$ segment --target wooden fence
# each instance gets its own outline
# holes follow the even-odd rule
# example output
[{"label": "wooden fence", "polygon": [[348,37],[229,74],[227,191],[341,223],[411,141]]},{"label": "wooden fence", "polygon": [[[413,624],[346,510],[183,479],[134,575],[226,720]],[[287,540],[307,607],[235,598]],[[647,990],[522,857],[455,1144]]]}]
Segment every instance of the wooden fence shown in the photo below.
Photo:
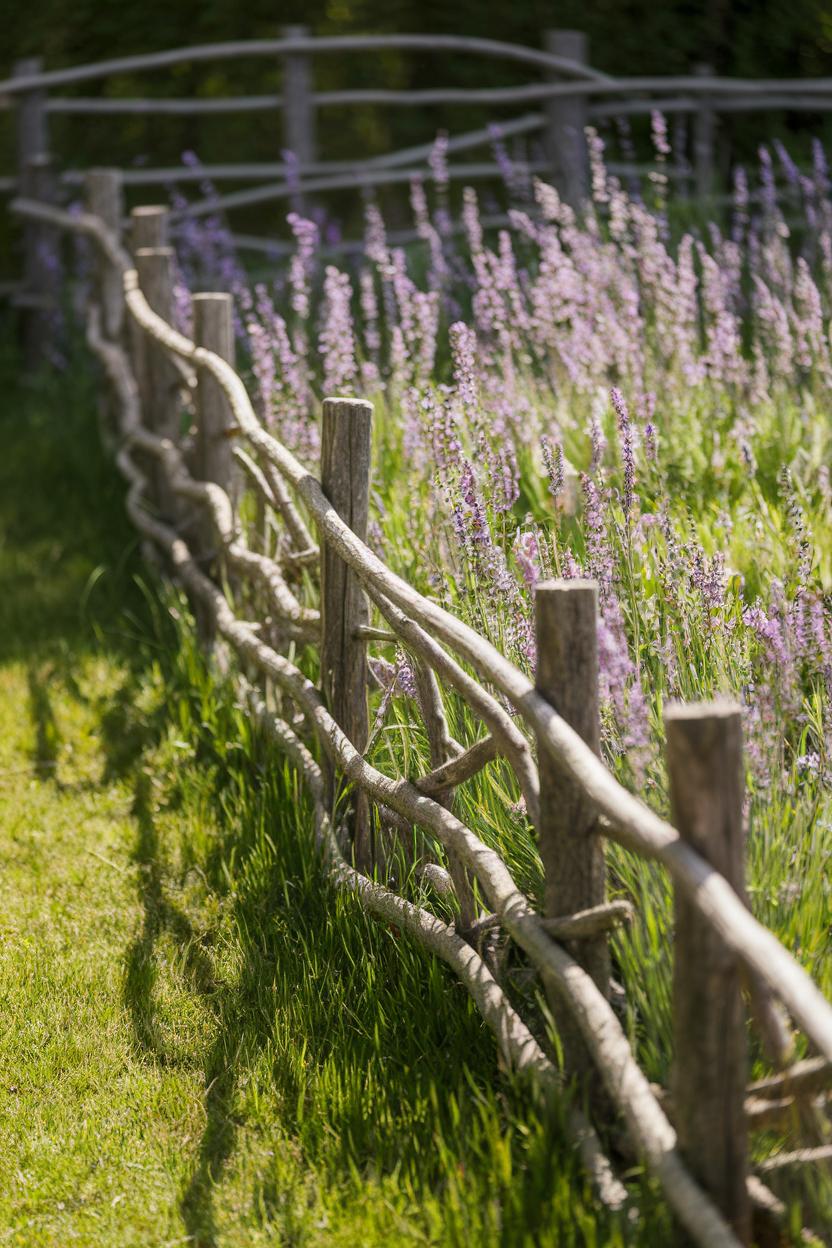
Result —
[{"label": "wooden fence", "polygon": [[[208,44],[45,72],[41,57],[17,60],[11,77],[0,82],[0,108],[14,108],[18,167],[0,179],[0,190],[57,202],[84,179],[84,170],[59,167],[52,159],[48,120],[53,116],[112,118],[137,115],[211,117],[223,114],[281,114],[280,149],[293,154],[292,161],[214,164],[192,169],[146,167],[123,170],[124,185],[137,187],[205,180],[258,184],[203,198],[181,209],[180,217],[192,217],[290,200],[297,206],[335,190],[403,185],[426,172],[432,142],[359,161],[323,160],[319,153],[323,131],[319,118],[334,109],[368,104],[391,108],[478,105],[492,110],[534,105],[540,110],[502,119],[498,129],[502,139],[521,142],[531,134],[541,138],[542,158],[519,163],[528,172],[544,172],[570,203],[580,204],[589,190],[585,127],[607,120],[659,112],[690,117],[689,136],[662,174],[701,196],[713,195],[717,182],[719,117],[743,111],[829,111],[832,106],[832,79],[748,80],[721,78],[701,64],[692,75],[613,77],[589,66],[587,38],[578,31],[544,31],[542,50],[492,40],[446,35],[310,36],[304,26],[291,26],[278,39]],[[528,66],[538,77],[526,85],[480,88],[431,87],[409,90],[374,88],[322,91],[314,90],[314,57],[368,55],[396,49],[420,54],[451,53]],[[55,94],[57,90],[105,80],[117,74],[159,71],[188,63],[265,57],[281,61],[281,93],[217,99],[91,97]],[[473,180],[500,176],[494,158],[458,163],[458,156],[493,143],[491,126],[456,135],[448,125],[449,179]],[[24,283],[6,283],[5,293],[26,307],[46,295],[31,284],[39,269],[29,237],[24,240]],[[242,234],[235,239],[240,248],[279,254],[281,242]],[[609,171],[624,178],[638,176],[650,167],[611,160]]]},{"label": "wooden fence", "polygon": [[[87,336],[112,385],[118,417],[117,462],[129,485],[127,506],[135,524],[191,596],[201,629],[235,652],[246,671],[272,683],[297,714],[279,718],[255,685],[244,686],[251,713],[298,768],[314,801],[316,839],[337,885],[354,892],[369,912],[393,922],[452,967],[474,1000],[509,1066],[554,1096],[566,1078],[578,1081],[595,1116],[617,1112],[625,1122],[631,1148],[660,1183],[686,1234],[702,1246],[749,1244],[753,1214],[775,1218],[785,1210],[748,1163],[748,1133],[809,1112],[832,1082],[832,1007],[794,958],[746,907],[743,886],[741,711],[733,702],[674,706],[665,716],[674,825],[664,820],[618,783],[599,757],[596,585],[589,581],[554,581],[536,591],[537,680],[533,682],[478,633],[396,575],[366,545],[373,409],[362,399],[328,398],[323,403],[320,481],[260,424],[235,366],[229,294],[195,294],[195,341],[173,329],[168,215],[162,207],[132,210],[129,254],[121,242],[122,192],[118,170],[98,170],[87,175],[87,212],[77,215],[21,197],[11,208],[33,230],[69,231],[97,244],[97,283],[88,309]],[[630,906],[606,898],[604,842],[609,839],[667,868],[675,891],[677,919],[673,992],[674,1072],[671,1090],[660,1093],[639,1068],[609,998],[608,932],[630,916]],[[395,639],[412,656],[432,770],[412,779],[384,775],[368,759],[368,647]],[[537,836],[546,876],[542,914],[534,909],[500,856],[453,812],[453,792],[499,758],[512,767]],[[409,844],[422,828],[443,847],[445,863],[423,861],[424,871],[455,894],[460,916],[454,927],[372,878],[384,878],[385,842],[374,831],[373,807]],[[561,1037],[566,1065],[562,1075],[509,1000],[486,948],[485,935],[496,928],[520,949],[540,977]],[[573,1108],[569,1127],[601,1200],[616,1208],[628,1200],[588,1116]],[[282,535],[275,555],[249,544],[239,517],[234,476],[239,469]],[[780,1073],[748,1087],[744,988]],[[483,730],[466,748],[449,733],[442,685],[459,695]],[[317,688],[284,653],[292,639],[320,647],[321,688]],[[794,1063],[787,1012],[819,1055]],[[305,605],[296,586],[320,568],[319,606]],[[196,424],[192,446],[179,442],[183,406]],[[818,1163],[831,1152],[825,1145],[800,1152],[799,1160]],[[242,619],[228,585],[248,595]],[[766,1163],[766,1170],[796,1162],[789,1153]]]}]

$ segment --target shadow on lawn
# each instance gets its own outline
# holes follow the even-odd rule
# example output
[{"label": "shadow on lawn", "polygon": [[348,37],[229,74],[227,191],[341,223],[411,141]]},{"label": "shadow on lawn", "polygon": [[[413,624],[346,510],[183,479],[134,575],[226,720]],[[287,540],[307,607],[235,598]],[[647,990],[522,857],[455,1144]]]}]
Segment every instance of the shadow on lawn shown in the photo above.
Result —
[{"label": "shadow on lawn", "polygon": [[35,731],[35,744],[33,752],[33,765],[36,776],[42,780],[54,778],[61,741],[61,736],[55,716],[49,691],[49,686],[52,673],[50,668],[44,669],[32,662],[28,667],[27,678],[29,697],[29,708]]},{"label": "shadow on lawn", "polygon": [[138,1046],[162,1065],[169,1060],[154,1017],[153,987],[156,976],[154,957],[155,947],[163,931],[168,930],[183,951],[183,969],[193,991],[210,998],[215,990],[213,968],[210,959],[201,947],[191,920],[165,895],[162,866],[160,862],[158,833],[151,813],[149,776],[141,772],[136,780],[132,812],[138,826],[138,836],[133,858],[140,868],[139,896],[143,911],[143,927],[126,955],[125,997],[130,1010],[135,1040]]},{"label": "shadow on lawn", "polygon": [[[146,644],[159,630],[150,595],[141,593],[134,576],[143,572],[137,553],[138,542],[124,511],[124,483],[100,444],[96,416],[96,376],[83,365],[62,376],[48,371],[23,383],[18,362],[0,324],[0,381],[6,396],[0,407],[0,582],[0,663],[23,662],[28,675],[28,711],[34,728],[33,769],[38,778],[55,783],[61,736],[52,701],[57,684],[75,700],[98,706],[105,765],[101,779],[86,786],[106,785],[117,779],[133,780],[133,813],[138,831],[133,858],[140,870],[141,927],[125,954],[124,991],[137,1048],[162,1065],[169,1062],[154,1002],[158,941],[167,933],[181,950],[183,971],[190,990],[218,1012],[217,1037],[205,1064],[207,1121],[192,1176],[182,1196],[182,1214],[193,1244],[216,1244],[211,1188],[232,1150],[236,1131],[232,1108],[240,1072],[235,1058],[252,1029],[250,1017],[241,1027],[239,993],[245,994],[246,967],[234,988],[219,995],[210,958],[186,913],[172,900],[153,812],[150,778],[141,771],[142,760],[161,738],[169,710],[164,703],[150,716],[136,713],[136,700],[153,647]],[[114,657],[126,672],[119,690],[103,699],[83,693],[76,678],[87,658],[103,650]],[[269,1032],[264,1019],[252,1046]]]},{"label": "shadow on lawn", "polygon": [[[211,960],[191,919],[171,898],[164,851],[152,811],[152,781],[141,765],[144,752],[154,744],[154,733],[149,731],[133,760],[134,796],[132,812],[139,828],[133,858],[140,868],[139,897],[142,908],[142,927],[125,955],[124,1000],[130,1014],[136,1048],[162,1067],[178,1060],[170,1055],[157,1015],[155,986],[159,972],[158,943],[165,934],[172,938],[181,954],[180,965],[189,990],[208,1006],[215,1018],[216,1034],[204,1061],[204,1097],[205,1123],[192,1171],[179,1204],[190,1242],[200,1248],[214,1248],[219,1241],[214,1212],[213,1190],[233,1152],[238,1125],[234,1110],[238,1087],[271,1033],[272,1021],[266,1008],[250,1009],[262,987],[263,956],[257,941],[244,942],[243,963],[233,984],[217,981]],[[246,896],[245,910],[250,920],[253,909],[261,922],[270,909],[268,887],[265,883],[259,897]],[[122,771],[125,757],[118,746],[112,769]],[[230,835],[222,838],[221,854],[230,847]],[[108,735],[112,746],[119,736]],[[207,862],[208,876],[215,874]]]}]

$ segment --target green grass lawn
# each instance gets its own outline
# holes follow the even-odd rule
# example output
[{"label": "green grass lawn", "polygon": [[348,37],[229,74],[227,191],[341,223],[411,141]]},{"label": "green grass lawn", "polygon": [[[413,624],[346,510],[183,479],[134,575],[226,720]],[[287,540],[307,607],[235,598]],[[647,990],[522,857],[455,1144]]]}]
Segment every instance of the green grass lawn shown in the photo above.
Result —
[{"label": "green grass lawn", "polygon": [[97,444],[93,379],[81,373],[15,386],[9,353],[4,357],[0,478],[0,1224],[0,1245],[466,1244],[602,1244],[667,1241],[666,1213],[645,1187],[644,1221],[612,1223],[598,1216],[557,1117],[543,1117],[499,1069],[494,1043],[451,974],[328,887],[314,857],[308,812],[292,774],[254,738],[228,692],[217,686],[177,625],[175,600],[142,587],[136,541],[123,515],[121,484]]}]

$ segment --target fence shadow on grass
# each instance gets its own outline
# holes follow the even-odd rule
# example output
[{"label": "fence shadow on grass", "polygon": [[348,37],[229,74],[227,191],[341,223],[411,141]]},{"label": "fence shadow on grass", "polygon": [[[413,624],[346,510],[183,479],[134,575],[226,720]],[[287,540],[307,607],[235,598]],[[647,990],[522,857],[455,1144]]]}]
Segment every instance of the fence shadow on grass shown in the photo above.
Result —
[{"label": "fence shadow on grass", "polygon": [[[206,1004],[215,1018],[215,1035],[204,1060],[204,1100],[205,1122],[193,1167],[180,1198],[181,1215],[191,1243],[201,1248],[214,1248],[218,1241],[212,1192],[233,1152],[238,1125],[233,1108],[238,1087],[272,1030],[269,1018],[262,1008],[252,1013],[245,1005],[256,992],[263,958],[251,957],[253,946],[246,948],[238,979],[231,984],[217,982],[211,958],[200,943],[200,934],[184,910],[172,900],[164,848],[152,810],[151,781],[141,764],[144,750],[154,743],[150,734],[133,758],[135,780],[132,812],[139,829],[133,858],[140,868],[139,897],[142,908],[142,926],[126,953],[124,998],[131,1020],[135,1045],[146,1056],[162,1067],[175,1060],[169,1052],[157,1013],[155,986],[159,975],[158,946],[164,935],[171,938],[181,956],[179,964],[189,992]],[[124,751],[118,746],[112,769],[124,768]],[[267,897],[262,897],[261,921],[268,918]],[[208,862],[208,874],[214,874]]]},{"label": "fence shadow on grass", "polygon": [[168,931],[183,951],[182,967],[193,991],[210,999],[215,989],[213,968],[210,959],[199,945],[197,934],[187,915],[171,901],[165,890],[157,829],[151,810],[149,777],[141,771],[136,780],[132,813],[139,829],[133,857],[140,869],[139,890],[143,916],[142,928],[127,952],[125,974],[125,999],[129,1008],[136,1045],[163,1066],[169,1059],[155,1019],[153,1004],[153,987],[155,979],[154,951],[162,932]]},{"label": "fence shadow on grass", "polygon": [[[212,964],[187,914],[171,897],[153,809],[149,777],[142,772],[141,761],[158,742],[164,730],[168,708],[162,703],[155,714],[137,714],[136,702],[153,648],[152,608],[134,585],[137,539],[125,516],[123,482],[99,443],[93,377],[74,367],[66,377],[44,373],[22,385],[15,352],[0,326],[0,378],[7,396],[0,408],[0,581],[0,663],[25,663],[28,683],[28,711],[33,727],[32,765],[37,778],[55,783],[61,736],[53,704],[57,685],[77,702],[96,702],[105,765],[100,777],[86,787],[106,786],[116,780],[133,781],[133,814],[138,829],[133,859],[139,867],[140,928],[125,954],[124,995],[137,1048],[161,1066],[170,1062],[154,1005],[159,940],[166,935],[176,943],[188,988],[210,1005],[217,992]],[[216,1243],[210,1187],[232,1151],[235,1131],[231,1107],[239,1075],[234,1056],[240,1045],[237,995],[234,989],[223,999],[216,1040],[206,1062],[206,1124],[194,1170],[182,1198],[182,1214],[193,1243],[209,1245]],[[86,659],[102,650],[114,655],[125,674],[119,689],[101,698],[85,693],[77,679]]]},{"label": "fence shadow on grass", "polygon": [[33,722],[35,738],[33,753],[33,767],[35,775],[41,780],[54,778],[57,765],[61,736],[53,708],[49,687],[52,672],[50,668],[44,669],[35,663],[29,663],[27,675],[30,714]]}]

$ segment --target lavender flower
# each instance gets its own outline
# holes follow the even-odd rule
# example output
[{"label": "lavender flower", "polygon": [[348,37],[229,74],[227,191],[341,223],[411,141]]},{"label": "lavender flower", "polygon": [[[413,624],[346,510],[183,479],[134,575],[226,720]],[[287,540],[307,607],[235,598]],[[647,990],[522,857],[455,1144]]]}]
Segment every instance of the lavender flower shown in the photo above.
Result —
[{"label": "lavender flower", "polygon": [[549,491],[553,498],[558,499],[563,492],[564,484],[564,458],[562,446],[558,440],[553,447],[551,441],[543,434],[540,441],[543,458],[549,480]]},{"label": "lavender flower", "polygon": [[428,162],[435,184],[439,190],[446,190],[449,180],[447,160],[448,146],[448,134],[440,131],[435,140],[428,157]]},{"label": "lavender flower", "polygon": [[614,387],[611,391],[611,400],[616,414],[620,438],[624,475],[624,491],[622,500],[625,517],[629,517],[634,500],[635,464],[633,437],[633,431],[628,411],[622,393]]},{"label": "lavender flower", "polygon": [[319,350],[323,359],[324,389],[328,395],[341,394],[353,388],[357,375],[355,343],[351,308],[352,290],[349,277],[333,266],[326,266],[324,288],[325,305],[323,326],[319,336]]},{"label": "lavender flower", "polygon": [[310,311],[309,297],[311,275],[318,242],[319,233],[316,223],[293,212],[288,215],[287,220],[297,242],[297,249],[293,255],[290,266],[289,281],[292,294],[291,301],[292,309],[302,322],[308,321]]}]

